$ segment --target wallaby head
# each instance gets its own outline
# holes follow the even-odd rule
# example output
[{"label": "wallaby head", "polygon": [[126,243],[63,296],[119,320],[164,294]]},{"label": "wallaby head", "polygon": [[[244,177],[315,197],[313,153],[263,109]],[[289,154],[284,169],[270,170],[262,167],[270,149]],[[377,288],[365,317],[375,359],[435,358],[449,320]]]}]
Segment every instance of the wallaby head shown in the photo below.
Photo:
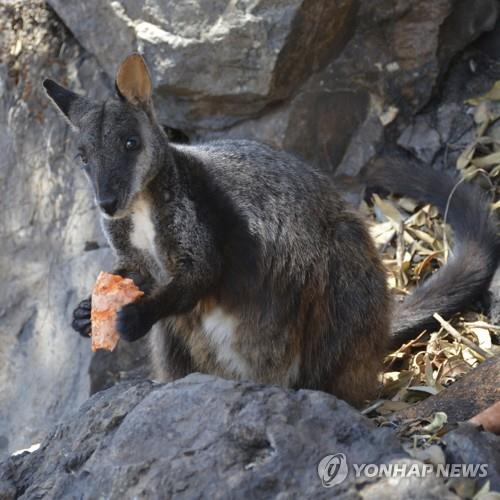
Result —
[{"label": "wallaby head", "polygon": [[156,121],[152,103],[152,84],[149,72],[145,62],[140,54],[132,54],[123,61],[116,75],[116,86],[117,96],[102,102],[92,101],[71,91],[48,79],[42,82],[48,95],[72,126],[78,133],[78,157],[82,167],[91,182],[97,203],[104,216],[110,218],[119,218],[128,214],[133,202],[165,161],[167,138],[163,130]]}]

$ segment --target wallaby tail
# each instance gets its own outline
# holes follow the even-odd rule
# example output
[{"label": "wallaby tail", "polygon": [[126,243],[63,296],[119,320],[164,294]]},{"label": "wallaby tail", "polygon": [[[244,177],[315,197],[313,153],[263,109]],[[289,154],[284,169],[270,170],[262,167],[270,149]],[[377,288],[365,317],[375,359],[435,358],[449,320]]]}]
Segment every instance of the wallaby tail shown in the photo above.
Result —
[{"label": "wallaby tail", "polygon": [[392,348],[396,348],[415,337],[420,331],[437,326],[432,314],[438,313],[444,316],[450,316],[472,302],[488,288],[499,263],[500,255],[500,238],[497,232],[497,221],[491,212],[488,199],[478,187],[463,181],[457,176],[427,168],[419,168],[413,165],[396,162],[385,162],[374,166],[362,179],[367,188],[384,188],[394,193],[411,197],[417,200],[435,205],[451,226],[454,233],[454,243],[450,258],[443,268],[431,276],[401,303],[396,305],[392,324],[391,343]]}]

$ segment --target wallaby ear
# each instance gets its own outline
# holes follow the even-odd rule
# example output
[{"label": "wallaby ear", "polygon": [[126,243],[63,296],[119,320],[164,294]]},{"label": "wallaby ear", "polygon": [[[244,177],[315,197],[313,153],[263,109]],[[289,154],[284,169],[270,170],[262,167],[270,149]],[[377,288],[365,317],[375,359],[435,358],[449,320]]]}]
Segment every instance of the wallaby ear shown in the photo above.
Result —
[{"label": "wallaby ear", "polygon": [[124,60],[117,72],[115,85],[119,95],[129,102],[134,105],[140,105],[147,106],[150,104],[152,95],[152,83],[146,63],[143,57],[137,53],[133,53]]},{"label": "wallaby ear", "polygon": [[91,106],[90,102],[85,98],[58,84],[54,81],[50,79],[44,79],[43,84],[47,94],[56,106],[63,114],[70,123],[72,125],[77,128],[79,127],[79,121],[81,117]]}]

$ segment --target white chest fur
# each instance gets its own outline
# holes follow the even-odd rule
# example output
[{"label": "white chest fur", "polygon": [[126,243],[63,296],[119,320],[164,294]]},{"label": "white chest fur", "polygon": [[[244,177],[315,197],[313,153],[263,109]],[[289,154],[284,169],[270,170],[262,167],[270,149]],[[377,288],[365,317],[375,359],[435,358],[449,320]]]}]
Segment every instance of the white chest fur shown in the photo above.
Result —
[{"label": "white chest fur", "polygon": [[154,225],[151,214],[151,206],[149,201],[143,198],[139,198],[134,205],[132,213],[132,229],[130,235],[130,239],[133,246],[140,250],[149,252],[153,255],[156,255],[155,243],[156,235],[155,225]]},{"label": "white chest fur", "polygon": [[217,359],[221,366],[244,378],[249,378],[250,374],[248,364],[234,348],[234,338],[237,325],[236,319],[219,308],[216,308],[203,316],[202,321],[204,332],[209,338],[212,346],[215,351]]},{"label": "white chest fur", "polygon": [[152,215],[151,204],[146,198],[139,198],[135,203],[132,212],[131,220],[132,226],[130,234],[130,240],[132,245],[136,248],[152,257],[156,263],[161,276],[166,279],[169,275],[164,262],[159,256],[157,248],[156,229]]}]

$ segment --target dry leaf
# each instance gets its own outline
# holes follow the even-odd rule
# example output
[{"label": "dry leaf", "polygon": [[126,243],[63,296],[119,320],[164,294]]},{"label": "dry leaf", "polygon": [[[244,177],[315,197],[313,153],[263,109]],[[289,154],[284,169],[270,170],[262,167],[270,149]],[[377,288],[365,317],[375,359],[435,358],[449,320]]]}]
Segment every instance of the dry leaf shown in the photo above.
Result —
[{"label": "dry leaf", "polygon": [[413,448],[405,447],[405,451],[407,451],[414,459],[419,460],[425,463],[431,464],[436,466],[446,464],[446,459],[443,450],[439,445],[436,444],[424,449],[417,448]]},{"label": "dry leaf", "polygon": [[472,331],[477,338],[479,347],[483,349],[489,349],[492,347],[491,336],[489,330],[485,328],[475,327],[471,329],[473,330]]},{"label": "dry leaf", "polygon": [[480,125],[491,122],[492,118],[490,107],[490,103],[487,101],[482,101],[477,107],[474,113],[474,120],[476,124]]},{"label": "dry leaf", "polygon": [[436,412],[433,417],[433,419],[428,425],[423,427],[423,431],[430,433],[435,433],[443,428],[448,421],[448,418],[445,412]]},{"label": "dry leaf", "polygon": [[471,98],[465,101],[468,104],[475,106],[479,105],[480,103],[488,100],[492,101],[496,101],[500,100],[500,81],[497,81],[489,91],[485,94],[481,96]]},{"label": "dry leaf", "polygon": [[482,168],[487,168],[495,165],[495,166],[500,164],[500,152],[496,152],[482,157],[472,159],[471,162],[475,167]]},{"label": "dry leaf", "polygon": [[387,200],[381,199],[378,195],[374,194],[373,197],[375,214],[378,210],[382,214],[385,219],[392,222],[398,226],[403,220],[403,216],[399,211],[394,204]]},{"label": "dry leaf", "polygon": [[388,125],[394,121],[397,116],[399,112],[399,108],[392,106],[391,105],[388,109],[379,115],[379,119],[382,124],[384,127]]},{"label": "dry leaf", "polygon": [[469,165],[471,161],[474,156],[476,150],[477,144],[478,143],[474,142],[465,149],[460,155],[457,160],[456,166],[458,170],[463,170]]},{"label": "dry leaf", "polygon": [[411,386],[413,387],[408,387],[408,391],[423,392],[432,395],[438,394],[439,391],[434,387],[432,386]]}]

